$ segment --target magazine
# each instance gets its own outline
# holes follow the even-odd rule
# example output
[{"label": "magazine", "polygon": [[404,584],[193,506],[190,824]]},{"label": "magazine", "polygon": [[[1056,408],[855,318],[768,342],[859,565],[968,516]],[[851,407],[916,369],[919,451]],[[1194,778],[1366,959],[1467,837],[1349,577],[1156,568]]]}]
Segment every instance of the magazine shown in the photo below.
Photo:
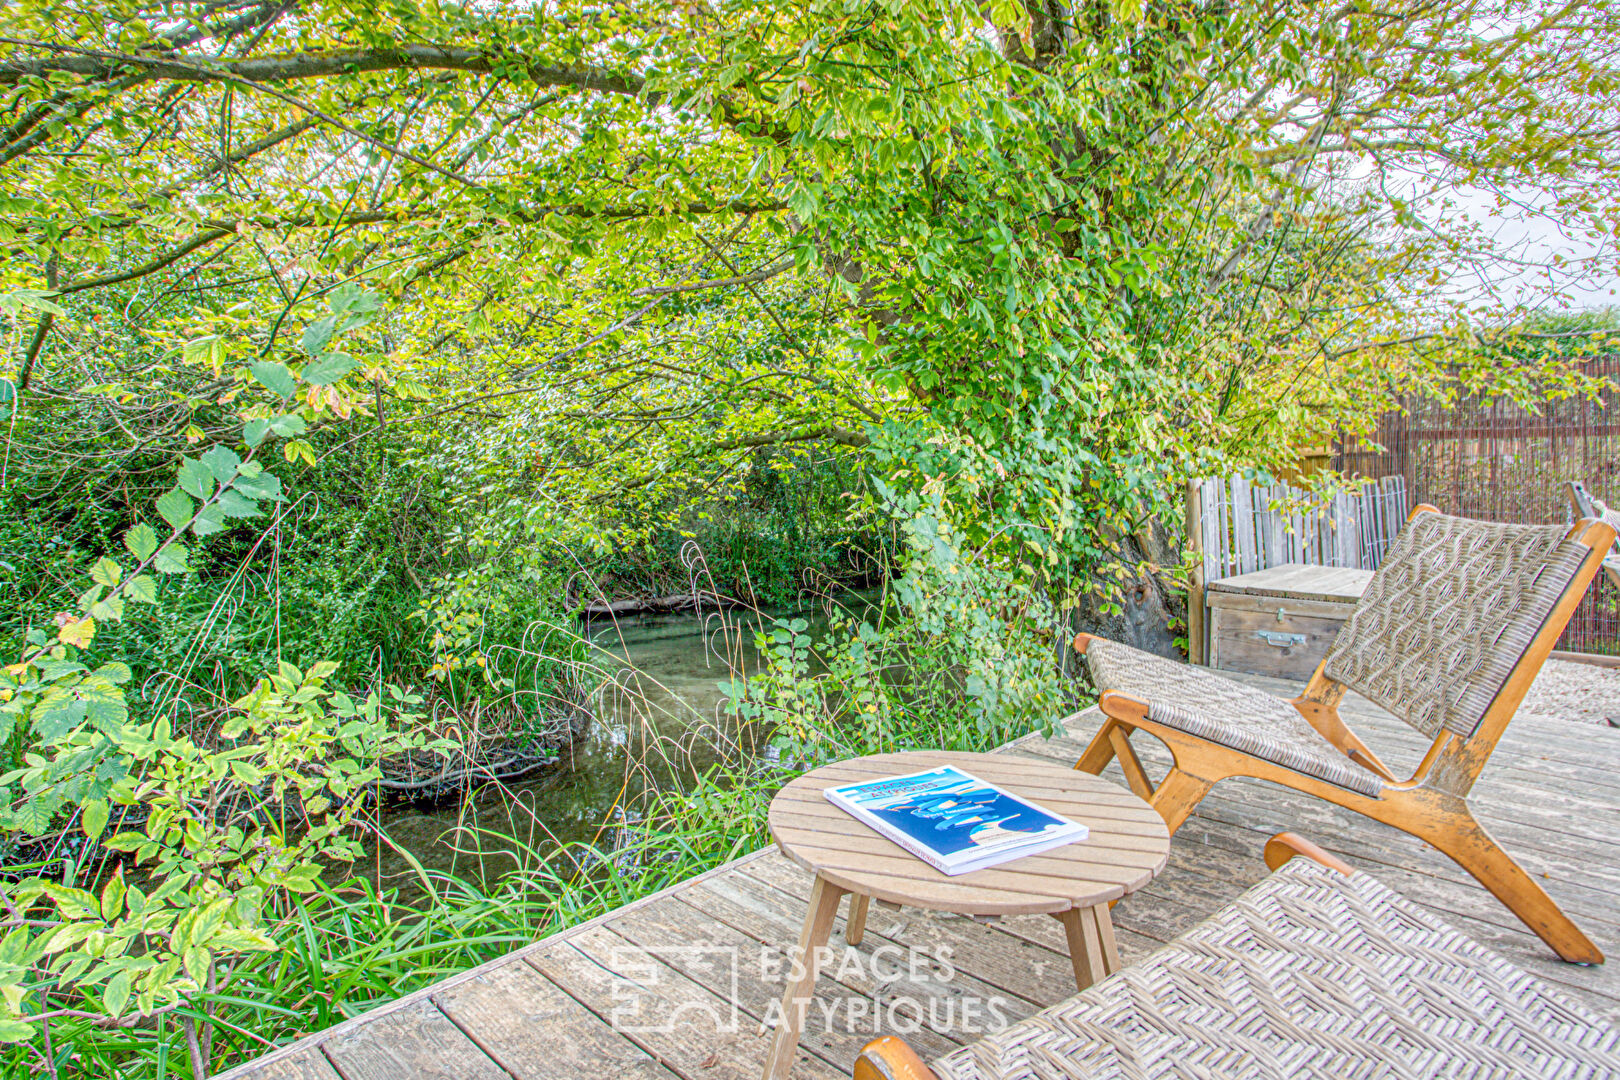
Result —
[{"label": "magazine", "polygon": [[1054,814],[950,765],[920,772],[825,789],[826,798],[890,840],[949,875],[964,874],[1088,838],[1088,827]]}]

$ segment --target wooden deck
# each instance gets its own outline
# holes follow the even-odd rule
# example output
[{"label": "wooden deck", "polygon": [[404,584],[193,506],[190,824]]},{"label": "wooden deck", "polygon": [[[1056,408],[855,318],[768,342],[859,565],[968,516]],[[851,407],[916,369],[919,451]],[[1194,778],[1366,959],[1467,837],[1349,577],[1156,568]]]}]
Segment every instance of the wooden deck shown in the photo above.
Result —
[{"label": "wooden deck", "polygon": [[[761,1023],[782,989],[761,972],[798,938],[810,886],[808,875],[771,851],[756,853],[322,1032],[224,1074],[218,1080],[536,1080],[602,1077],[671,1080],[755,1080],[769,1047]],[[1397,831],[1261,782],[1231,781],[1219,785],[1175,836],[1166,873],[1113,910],[1123,959],[1129,964],[1212,913],[1266,874],[1260,855],[1265,839],[1284,828],[1299,831],[1620,1024],[1620,730],[1529,719],[1512,724],[1473,796],[1480,817],[1612,959],[1602,968],[1563,965],[1484,890],[1443,857]],[[874,1035],[873,991],[883,1012],[875,1033],[900,1033],[929,1058],[1075,992],[1060,927],[1045,916],[1017,917],[990,925],[955,916],[873,908],[862,948],[848,951],[835,931],[833,960],[824,967],[794,1077],[847,1077],[857,1050]],[[1413,764],[1424,747],[1417,734],[1364,701],[1352,697],[1343,714],[1392,766]],[[1071,719],[1066,737],[1022,739],[1003,750],[1072,764],[1099,721],[1092,710]],[[1138,739],[1150,771],[1168,760],[1156,743]],[[1292,696],[1296,684],[1245,676],[1254,685]],[[901,973],[909,947],[921,962],[881,988],[873,979]]]}]

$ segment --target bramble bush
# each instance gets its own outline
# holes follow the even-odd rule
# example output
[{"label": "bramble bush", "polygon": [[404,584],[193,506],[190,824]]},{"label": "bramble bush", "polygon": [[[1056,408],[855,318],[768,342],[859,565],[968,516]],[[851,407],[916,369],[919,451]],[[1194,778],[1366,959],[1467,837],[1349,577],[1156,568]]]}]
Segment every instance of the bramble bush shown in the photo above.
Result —
[{"label": "bramble bush", "polygon": [[[314,891],[325,863],[358,855],[354,826],[383,760],[394,754],[447,749],[445,742],[426,738],[415,710],[422,698],[391,687],[356,698],[327,683],[339,664],[320,660],[304,671],[285,660],[222,711],[217,723],[181,731],[172,714],[133,715],[127,695],[132,668],[120,658],[85,664],[99,635],[159,598],[159,578],[190,576],[203,543],[241,520],[277,513],[286,501],[280,481],[255,457],[279,436],[289,459],[304,453],[305,409],[285,409],[300,384],[309,384],[311,401],[349,361],[329,347],[339,331],[364,326],[377,306],[362,290],[334,293],[329,333],[304,336],[311,355],[298,376],[284,364],[261,361],[251,366],[251,380],[273,395],[242,410],[242,454],[222,442],[180,460],[173,487],[155,499],[155,526],[142,519],[122,533],[121,550],[97,556],[74,606],[26,633],[22,658],[0,672],[0,737],[17,748],[15,767],[0,776],[0,826],[11,840],[42,837],[60,827],[76,827],[90,844],[130,857],[107,872],[103,853],[97,893],[74,884],[94,876],[84,858],[64,860],[60,876],[28,876],[0,884],[0,1041],[50,1044],[48,1026],[65,1018],[111,1026],[179,1009],[195,1077],[209,1074],[213,1003],[237,956],[279,947],[261,926],[265,909],[284,910],[293,895]],[[199,995],[210,999],[199,1008],[181,1008]]]}]

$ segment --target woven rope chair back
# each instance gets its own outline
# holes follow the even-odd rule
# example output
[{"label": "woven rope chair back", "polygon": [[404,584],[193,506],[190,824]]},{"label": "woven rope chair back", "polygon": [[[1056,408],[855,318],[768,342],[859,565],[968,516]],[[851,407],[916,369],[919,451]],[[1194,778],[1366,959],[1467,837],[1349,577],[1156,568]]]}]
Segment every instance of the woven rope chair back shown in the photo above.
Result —
[{"label": "woven rope chair back", "polygon": [[1469,738],[1573,581],[1590,548],[1568,537],[1568,527],[1499,524],[1421,511],[1406,524],[1326,656],[1324,673],[1377,703],[1431,738],[1444,729]]}]

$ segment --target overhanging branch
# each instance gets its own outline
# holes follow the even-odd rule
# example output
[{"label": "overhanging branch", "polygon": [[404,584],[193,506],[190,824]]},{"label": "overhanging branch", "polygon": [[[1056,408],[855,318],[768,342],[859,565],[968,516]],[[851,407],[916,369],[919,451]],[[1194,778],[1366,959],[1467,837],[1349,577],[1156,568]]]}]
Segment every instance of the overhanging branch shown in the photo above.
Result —
[{"label": "overhanging branch", "polygon": [[403,44],[386,48],[339,50],[264,57],[180,60],[172,56],[105,52],[2,38],[7,44],[57,51],[63,54],[0,61],[0,84],[13,84],[25,78],[67,73],[87,78],[111,78],[128,71],[141,71],[151,78],[185,82],[244,81],[266,83],[327,77],[343,74],[411,69],[452,70],[483,74],[525,75],[534,84],[634,96],[642,94],[644,79],[595,66],[561,67],[533,62],[522,56],[499,51]]}]

